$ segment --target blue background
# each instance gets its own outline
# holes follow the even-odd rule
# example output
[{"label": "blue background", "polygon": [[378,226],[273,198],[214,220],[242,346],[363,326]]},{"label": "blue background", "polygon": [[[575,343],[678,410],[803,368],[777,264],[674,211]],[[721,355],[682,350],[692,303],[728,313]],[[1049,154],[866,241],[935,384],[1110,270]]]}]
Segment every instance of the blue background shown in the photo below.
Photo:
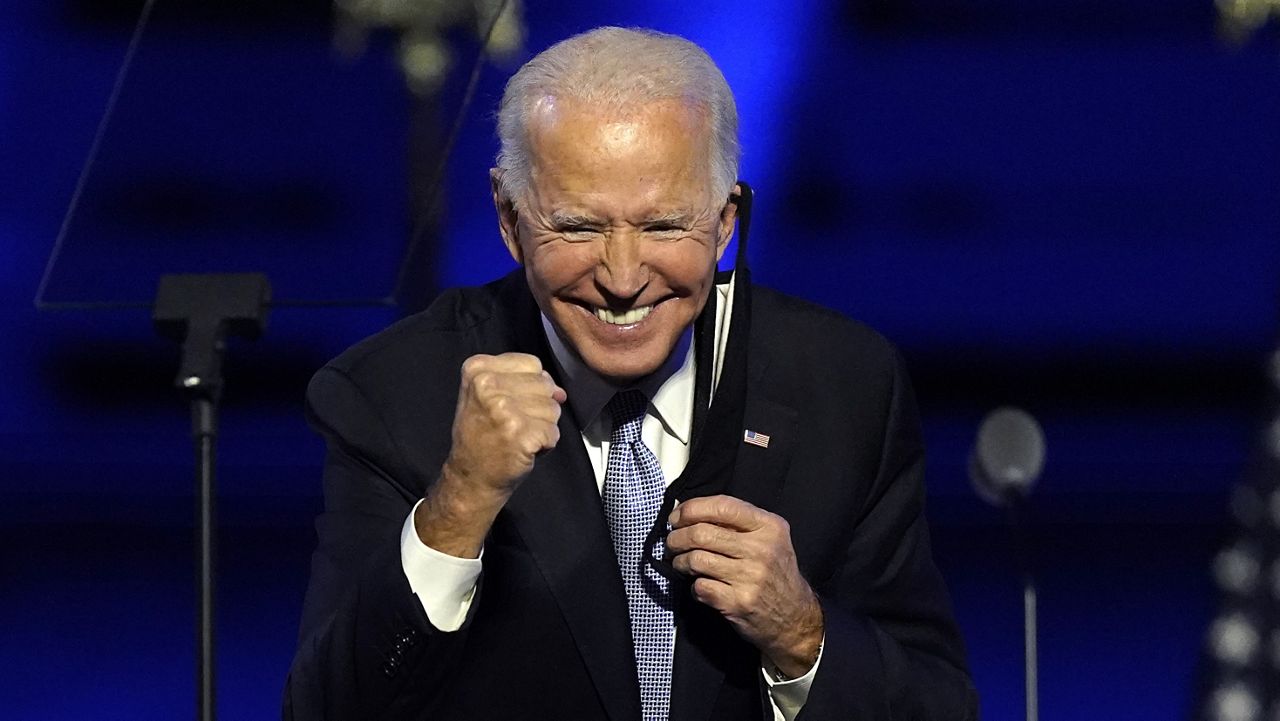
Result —
[{"label": "blue background", "polygon": [[[901,345],[925,416],[934,543],[967,640],[986,719],[1016,719],[1022,712],[1020,592],[1002,516],[972,497],[963,465],[983,412],[1002,403],[1023,404],[1044,422],[1050,461],[1035,503],[1041,584],[1042,717],[1048,721],[1082,718],[1179,718],[1194,702],[1201,639],[1215,599],[1206,567],[1227,529],[1227,492],[1244,471],[1265,406],[1264,362],[1274,343],[1280,282],[1280,45],[1273,30],[1236,49],[1216,38],[1210,0],[893,0],[706,3],[526,2],[529,49],[599,24],[640,24],[686,35],[711,51],[735,89],[742,117],[743,175],[758,189],[751,258],[757,279],[864,319]],[[193,503],[187,410],[171,387],[177,349],[153,336],[146,311],[35,312],[31,301],[123,52],[138,2],[8,0],[0,14],[0,661],[0,718],[173,719],[193,713]],[[477,48],[462,32],[454,38],[455,73],[434,107],[414,107],[384,36],[349,61],[332,51],[330,7],[322,0],[159,4],[49,286],[50,299],[149,300],[160,271],[268,270],[279,297],[341,298],[387,294],[414,217],[408,184],[416,163],[431,163]],[[277,309],[263,341],[233,344],[221,446],[220,708],[225,719],[273,718],[292,651],[319,499],[320,444],[301,419],[305,381],[329,356],[398,317],[394,309]],[[412,277],[419,297],[445,286],[486,281],[512,267],[495,234],[486,172],[495,149],[491,115],[512,63],[487,63],[447,172],[440,212]]]}]

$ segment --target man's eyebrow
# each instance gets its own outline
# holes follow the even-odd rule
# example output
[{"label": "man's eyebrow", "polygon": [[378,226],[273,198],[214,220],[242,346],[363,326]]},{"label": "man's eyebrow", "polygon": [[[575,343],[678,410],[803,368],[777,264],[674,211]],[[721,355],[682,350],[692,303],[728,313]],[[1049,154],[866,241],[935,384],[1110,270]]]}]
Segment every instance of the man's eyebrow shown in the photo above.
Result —
[{"label": "man's eyebrow", "polygon": [[675,210],[667,212],[659,213],[645,217],[641,224],[648,225],[664,224],[683,225],[687,224],[694,215],[692,212],[684,210]]},{"label": "man's eyebrow", "polygon": [[553,211],[550,216],[551,224],[555,227],[587,226],[594,227],[602,226],[606,224],[604,220],[599,218],[582,214],[559,211]]}]

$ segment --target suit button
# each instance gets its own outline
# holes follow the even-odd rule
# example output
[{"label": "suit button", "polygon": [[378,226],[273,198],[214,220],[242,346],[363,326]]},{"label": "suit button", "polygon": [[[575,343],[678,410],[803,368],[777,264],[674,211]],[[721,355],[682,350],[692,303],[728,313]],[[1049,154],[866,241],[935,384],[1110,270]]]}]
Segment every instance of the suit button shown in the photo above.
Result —
[{"label": "suit button", "polygon": [[382,671],[383,675],[389,679],[395,677],[397,673],[398,668],[394,666],[389,663],[387,663],[382,666]]}]

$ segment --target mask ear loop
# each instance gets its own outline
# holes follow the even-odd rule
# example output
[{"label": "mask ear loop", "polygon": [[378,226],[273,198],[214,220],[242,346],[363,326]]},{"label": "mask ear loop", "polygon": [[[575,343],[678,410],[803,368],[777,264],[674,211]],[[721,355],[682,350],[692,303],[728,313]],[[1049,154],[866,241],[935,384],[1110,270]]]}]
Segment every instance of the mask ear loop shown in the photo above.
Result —
[{"label": "mask ear loop", "polygon": [[[695,343],[696,371],[690,459],[694,458],[705,443],[704,434],[708,412],[713,399],[712,376],[714,369],[715,317],[719,294],[713,289],[695,326]],[[730,336],[748,331],[750,285],[747,252],[753,196],[753,190],[746,181],[738,180],[738,190],[728,197],[736,206],[738,246],[735,256],[733,314],[731,318]],[[663,597],[655,579],[643,572],[645,566],[652,568],[673,585],[687,585],[690,581],[686,576],[675,569],[666,558],[658,558],[653,552],[670,530],[667,520],[674,508],[677,496],[687,481],[683,473],[667,490],[653,527],[645,540],[640,578],[647,592],[654,598]],[[726,343],[726,349],[735,347],[735,342]]]}]

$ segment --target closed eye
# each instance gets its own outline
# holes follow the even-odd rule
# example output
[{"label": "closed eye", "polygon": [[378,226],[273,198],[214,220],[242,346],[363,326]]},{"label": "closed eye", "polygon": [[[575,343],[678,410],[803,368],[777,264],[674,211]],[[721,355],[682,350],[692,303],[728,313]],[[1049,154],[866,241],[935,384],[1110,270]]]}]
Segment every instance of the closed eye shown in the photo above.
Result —
[{"label": "closed eye", "polygon": [[565,212],[557,210],[552,213],[548,219],[548,224],[553,231],[559,234],[580,236],[602,232],[608,224],[601,219],[577,213]]},{"label": "closed eye", "polygon": [[689,229],[684,225],[677,223],[665,222],[651,224],[644,226],[644,231],[649,234],[666,237],[671,237],[682,236],[687,233]]},{"label": "closed eye", "polygon": [[649,217],[640,224],[642,229],[647,233],[670,236],[689,232],[694,221],[686,212],[673,212]]},{"label": "closed eye", "polygon": [[569,224],[562,226],[558,226],[554,229],[563,239],[569,242],[588,242],[595,239],[599,234],[603,232],[601,228],[596,226],[583,224]]}]

